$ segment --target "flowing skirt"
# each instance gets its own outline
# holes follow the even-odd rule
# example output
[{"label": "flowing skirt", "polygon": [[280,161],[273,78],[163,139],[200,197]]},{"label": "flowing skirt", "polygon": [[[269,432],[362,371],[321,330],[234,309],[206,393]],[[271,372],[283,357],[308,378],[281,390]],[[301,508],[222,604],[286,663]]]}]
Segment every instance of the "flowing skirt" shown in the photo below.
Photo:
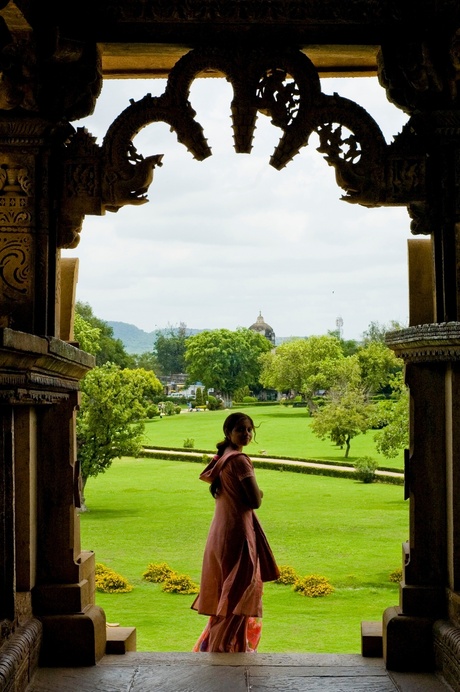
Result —
[{"label": "flowing skirt", "polygon": [[211,616],[193,649],[194,652],[226,652],[230,653],[243,652],[248,652],[252,653],[257,651],[261,635],[262,622],[260,618],[241,615],[232,615],[228,617]]}]

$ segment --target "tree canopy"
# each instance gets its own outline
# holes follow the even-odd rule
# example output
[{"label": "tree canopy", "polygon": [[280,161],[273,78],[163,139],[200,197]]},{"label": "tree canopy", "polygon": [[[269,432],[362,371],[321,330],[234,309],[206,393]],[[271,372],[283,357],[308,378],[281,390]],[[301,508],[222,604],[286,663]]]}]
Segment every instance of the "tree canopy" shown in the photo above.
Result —
[{"label": "tree canopy", "polygon": [[[107,362],[115,363],[123,368],[128,368],[133,367],[134,363],[132,358],[126,351],[122,341],[113,337],[113,329],[104,321],[95,316],[91,307],[88,303],[76,302],[76,308],[75,325],[77,334],[78,314],[91,328],[99,330],[99,347],[96,353],[89,351],[96,356],[96,365],[100,366]],[[79,346],[84,350],[83,345],[82,341]],[[78,335],[81,336],[81,330]]]},{"label": "tree canopy", "polygon": [[235,332],[225,329],[207,330],[189,337],[186,342],[185,359],[189,381],[201,381],[208,389],[213,388],[226,396],[230,396],[235,390],[245,386],[255,385],[259,382],[261,367],[259,360],[260,355],[267,352],[272,348],[271,343],[262,335],[247,328],[238,328]]},{"label": "tree canopy", "polygon": [[329,437],[333,442],[341,447],[345,446],[345,458],[348,458],[351,439],[360,433],[364,433],[370,428],[369,404],[362,388],[356,387],[348,387],[344,388],[332,389],[328,397],[328,403],[315,412],[312,429],[316,435],[322,439]]},{"label": "tree canopy", "polygon": [[403,380],[402,373],[397,373],[392,382],[392,387],[395,393],[394,398],[380,402],[379,407],[380,418],[382,423],[382,427],[374,436],[377,450],[388,458],[392,458],[398,455],[401,450],[409,447],[409,392]]},{"label": "tree canopy", "polygon": [[326,336],[312,336],[306,339],[296,339],[282,344],[274,351],[261,356],[262,369],[260,380],[265,387],[287,392],[291,390],[303,396],[313,409],[312,400],[315,391],[329,389],[335,381],[338,365],[345,357],[342,350],[340,341],[336,336],[328,335]]},{"label": "tree canopy", "polygon": [[163,375],[168,375],[186,372],[185,350],[186,352],[186,340],[189,335],[185,324],[181,322],[179,327],[169,327],[166,333],[158,331],[156,337],[154,348],[154,354],[159,367],[159,372]]},{"label": "tree canopy", "polygon": [[123,369],[112,363],[107,363],[87,373],[81,382],[81,404],[77,416],[77,449],[84,489],[88,477],[107,471],[114,459],[123,456],[138,456],[140,450],[145,422],[146,408],[153,396],[162,392],[162,385],[151,371]]},{"label": "tree canopy", "polygon": [[361,377],[363,385],[371,395],[384,390],[388,387],[394,375],[398,372],[402,372],[403,366],[401,360],[396,357],[392,350],[387,347],[384,342],[376,341],[371,341],[357,351],[357,356],[361,371]]}]

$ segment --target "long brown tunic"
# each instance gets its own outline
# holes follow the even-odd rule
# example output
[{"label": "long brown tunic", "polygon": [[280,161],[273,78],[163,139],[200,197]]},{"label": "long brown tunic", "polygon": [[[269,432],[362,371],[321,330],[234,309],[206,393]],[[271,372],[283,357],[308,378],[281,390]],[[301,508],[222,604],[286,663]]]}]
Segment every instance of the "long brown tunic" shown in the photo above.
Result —
[{"label": "long brown tunic", "polygon": [[203,559],[200,592],[191,607],[204,615],[227,617],[233,615],[262,617],[262,593],[263,581],[269,581],[277,578],[279,572],[260,523],[252,508],[246,504],[244,491],[241,482],[244,478],[255,475],[252,463],[246,454],[233,450],[228,450],[219,458],[212,461],[199,477],[204,480],[211,483],[219,473],[222,486],[215,502],[215,511],[208,535]]}]

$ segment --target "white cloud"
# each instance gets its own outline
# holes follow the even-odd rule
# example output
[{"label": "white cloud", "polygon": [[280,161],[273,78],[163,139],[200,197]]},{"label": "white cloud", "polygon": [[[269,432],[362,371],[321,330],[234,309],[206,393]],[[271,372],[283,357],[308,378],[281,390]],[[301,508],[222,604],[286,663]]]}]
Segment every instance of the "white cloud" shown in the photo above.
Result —
[{"label": "white cloud", "polygon": [[[234,328],[252,325],[260,311],[278,336],[319,334],[335,328],[338,316],[342,316],[344,338],[359,338],[371,321],[408,320],[407,239],[411,236],[406,208],[368,209],[341,201],[343,191],[336,185],[334,172],[316,150],[316,137],[280,172],[268,163],[282,133],[263,116],[259,116],[251,155],[234,153],[230,114],[231,86],[224,80],[204,79],[193,83],[190,98],[214,155],[198,163],[165,124],[155,123],[143,129],[134,142],[141,154],[164,153],[163,166],[157,169],[148,194],[149,204],[122,208],[119,213],[85,219],[79,247],[62,255],[80,257],[77,298],[90,304],[100,319],[128,322],[148,331],[184,321],[190,328]],[[336,92],[359,103],[376,119],[388,143],[400,130],[407,117],[388,102],[376,79],[323,80],[322,89],[327,93]],[[138,100],[146,94],[161,95],[165,81],[107,81],[93,116],[74,124],[88,128],[100,145],[110,124],[129,104],[130,97]]]}]

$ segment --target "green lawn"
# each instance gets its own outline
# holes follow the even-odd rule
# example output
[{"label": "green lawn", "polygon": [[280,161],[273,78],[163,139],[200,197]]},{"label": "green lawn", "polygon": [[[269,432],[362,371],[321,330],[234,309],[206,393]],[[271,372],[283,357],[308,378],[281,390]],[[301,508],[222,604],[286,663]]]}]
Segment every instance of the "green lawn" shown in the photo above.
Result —
[{"label": "green lawn", "polygon": [[[247,449],[249,454],[260,454],[263,450],[267,455],[282,456],[304,459],[330,460],[339,462],[345,460],[345,451],[336,446],[329,440],[321,440],[315,436],[311,430],[311,420],[306,409],[287,407],[276,404],[268,407],[250,407],[242,409],[252,417],[256,426],[256,439]],[[145,445],[165,447],[182,448],[185,439],[189,438],[193,439],[195,448],[214,451],[216,443],[223,438],[222,425],[230,410],[219,411],[184,412],[179,415],[151,419],[146,424]],[[377,452],[374,440],[375,431],[371,430],[352,439],[348,461],[352,462],[361,456],[369,456],[378,461],[379,466],[403,470],[403,451],[395,459],[388,459]]]},{"label": "green lawn", "polygon": [[[403,499],[403,489],[399,486],[380,484],[364,484],[348,479],[323,477],[258,468],[257,478],[264,492],[264,502],[258,513],[279,564],[292,566],[301,576],[314,573],[327,577],[336,590],[328,597],[312,599],[293,592],[291,587],[271,583],[264,586],[264,621],[260,652],[305,652],[360,653],[360,621],[380,620],[386,607],[398,604],[398,585],[388,581],[389,573],[401,566],[401,544],[408,538],[408,505]],[[213,511],[213,501],[206,485],[198,480],[201,463],[179,462],[149,459],[117,459],[106,473],[88,480],[85,493],[89,512],[80,516],[82,549],[96,551],[96,562],[102,562],[127,578],[135,587],[127,594],[96,594],[96,603],[105,609],[108,622],[137,627],[138,651],[190,651],[207,619],[190,609],[194,596],[163,593],[160,585],[142,581],[142,574],[149,563],[165,562],[176,571],[199,581],[203,550]],[[171,432],[179,422],[178,417],[154,422],[152,428]],[[214,420],[212,442],[219,440],[220,422],[226,413],[208,414]],[[198,414],[181,414],[181,419],[203,425],[208,413]],[[197,446],[209,446],[195,432]],[[160,444],[174,444],[172,431],[167,443],[162,435]],[[259,428],[260,438],[269,426]]]}]

